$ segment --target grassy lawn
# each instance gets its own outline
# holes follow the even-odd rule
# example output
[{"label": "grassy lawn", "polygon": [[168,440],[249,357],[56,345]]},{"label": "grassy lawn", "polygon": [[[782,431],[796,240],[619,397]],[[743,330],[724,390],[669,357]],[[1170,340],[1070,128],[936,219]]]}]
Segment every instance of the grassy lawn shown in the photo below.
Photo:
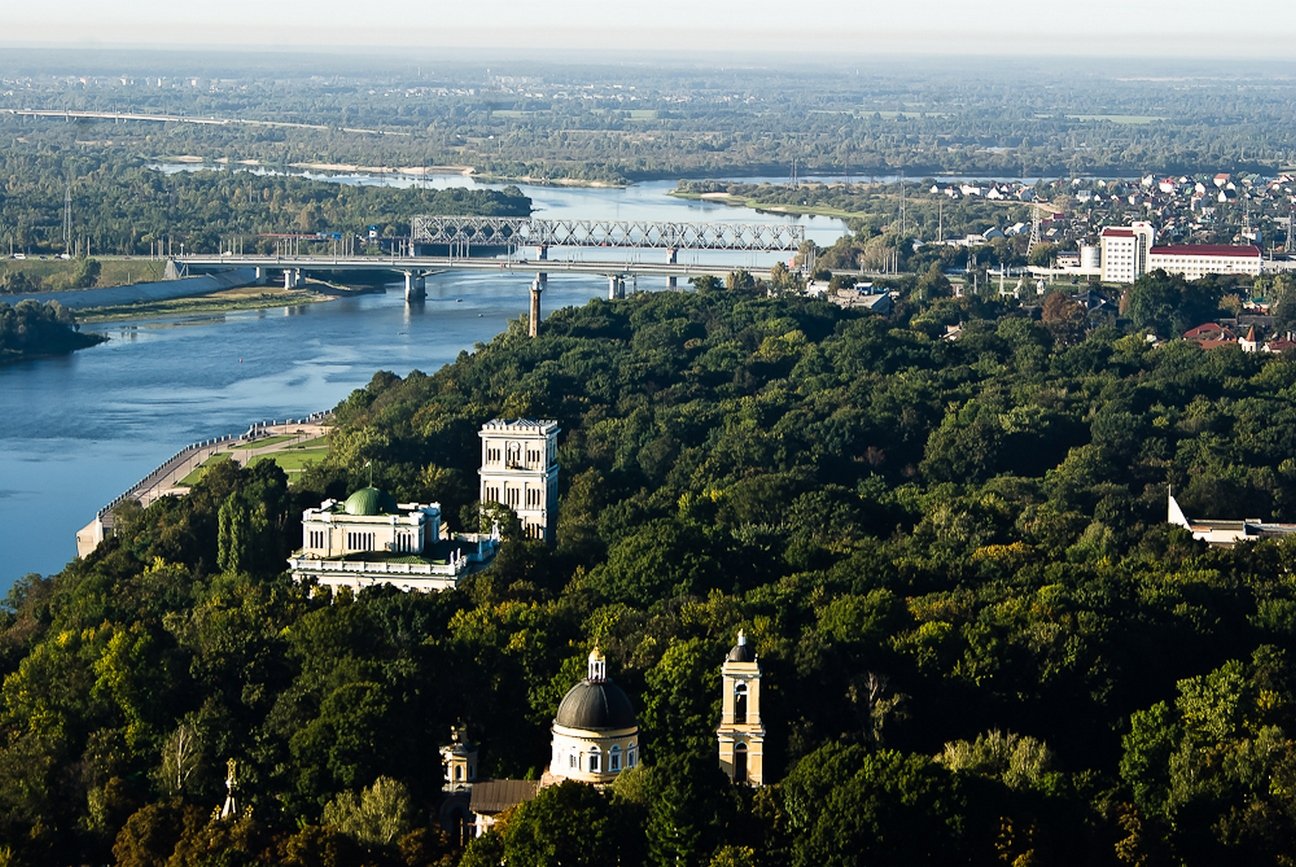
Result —
[{"label": "grassy lawn", "polygon": [[322,436],[306,440],[292,447],[295,449],[316,449],[323,448],[327,451],[327,445],[328,441],[327,436]]},{"label": "grassy lawn", "polygon": [[191,487],[203,478],[210,467],[218,463],[230,460],[230,454],[221,452],[211,455],[206,460],[178,482],[179,486]]},{"label": "grassy lawn", "polygon": [[[80,268],[80,262],[74,259],[42,258],[34,255],[24,260],[0,258],[0,275],[11,273],[22,273],[30,280],[42,288],[52,291],[86,288],[73,284],[72,277]],[[138,282],[160,280],[164,278],[164,262],[141,257],[137,259],[117,260],[98,260],[101,268],[96,286],[110,286]]]},{"label": "grassy lawn", "polygon": [[325,446],[312,448],[294,448],[265,455],[258,456],[252,460],[252,465],[265,461],[274,461],[291,478],[301,473],[307,465],[319,462],[328,454],[329,449]]}]

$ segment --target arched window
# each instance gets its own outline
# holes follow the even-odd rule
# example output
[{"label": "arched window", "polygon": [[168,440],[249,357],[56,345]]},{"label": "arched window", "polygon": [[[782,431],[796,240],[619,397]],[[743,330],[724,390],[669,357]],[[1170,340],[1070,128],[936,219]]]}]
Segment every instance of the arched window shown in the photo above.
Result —
[{"label": "arched window", "polygon": [[609,759],[608,770],[613,773],[621,771],[621,762],[622,756],[620,747],[614,744],[609,751]]},{"label": "arched window", "polygon": [[572,770],[577,770],[579,767],[579,762],[577,752],[573,748],[568,757],[568,767]]},{"label": "arched window", "polygon": [[455,781],[463,781],[463,765],[455,765]]},{"label": "arched window", "polygon": [[740,682],[735,685],[734,692],[734,723],[739,724],[746,723],[747,719],[748,685],[744,682]]},{"label": "arched window", "polygon": [[627,756],[627,767],[632,768],[636,766],[637,762],[637,744],[633,743],[628,747]]},{"label": "arched window", "polygon": [[593,773],[597,773],[601,771],[601,755],[598,747],[591,747],[588,757],[588,772]]},{"label": "arched window", "polygon": [[742,783],[747,781],[748,750],[745,743],[739,743],[735,745],[733,766],[734,770],[733,779],[735,783]]}]

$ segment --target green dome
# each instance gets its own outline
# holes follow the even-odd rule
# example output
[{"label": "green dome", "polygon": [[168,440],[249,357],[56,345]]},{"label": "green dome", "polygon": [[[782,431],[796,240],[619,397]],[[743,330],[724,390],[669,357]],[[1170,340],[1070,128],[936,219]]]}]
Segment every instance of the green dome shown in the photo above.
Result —
[{"label": "green dome", "polygon": [[356,516],[371,516],[394,513],[398,511],[397,505],[393,497],[381,490],[372,486],[368,486],[353,493],[344,503],[344,510],[346,514]]}]

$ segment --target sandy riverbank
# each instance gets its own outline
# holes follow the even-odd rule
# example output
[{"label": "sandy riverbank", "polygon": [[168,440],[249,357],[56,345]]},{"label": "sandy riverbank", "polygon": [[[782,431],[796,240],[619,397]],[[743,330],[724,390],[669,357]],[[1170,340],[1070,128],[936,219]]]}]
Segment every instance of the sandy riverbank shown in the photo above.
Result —
[{"label": "sandy riverbank", "polygon": [[365,174],[392,174],[418,176],[449,174],[471,175],[475,172],[473,166],[457,165],[410,166],[393,167],[389,166],[370,166],[354,164],[331,163],[299,162],[290,164],[290,167],[312,171]]}]

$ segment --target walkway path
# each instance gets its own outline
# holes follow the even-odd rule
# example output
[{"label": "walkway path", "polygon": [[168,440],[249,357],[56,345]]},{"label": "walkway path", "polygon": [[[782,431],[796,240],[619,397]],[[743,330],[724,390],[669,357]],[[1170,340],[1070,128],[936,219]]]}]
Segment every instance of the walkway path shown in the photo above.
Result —
[{"label": "walkway path", "polygon": [[[239,465],[246,466],[259,457],[290,449],[306,441],[319,438],[327,434],[331,428],[323,422],[326,414],[320,413],[303,420],[274,421],[255,424],[242,434],[225,436],[193,444],[178,452],[101,510],[94,519],[76,534],[78,557],[83,557],[92,551],[111,533],[113,526],[113,509],[129,499],[145,507],[166,495],[184,496],[190,488],[179,483],[216,454],[226,454]],[[259,448],[251,444],[276,437],[275,441]]]}]

